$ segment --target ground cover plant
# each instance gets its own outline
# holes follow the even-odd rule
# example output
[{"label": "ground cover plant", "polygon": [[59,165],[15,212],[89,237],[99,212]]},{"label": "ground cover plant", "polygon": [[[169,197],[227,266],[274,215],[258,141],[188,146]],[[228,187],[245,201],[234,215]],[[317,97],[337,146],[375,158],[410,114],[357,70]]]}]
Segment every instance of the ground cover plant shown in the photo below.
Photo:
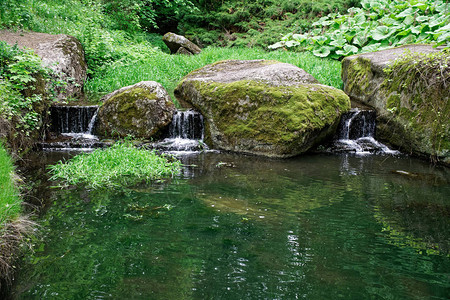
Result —
[{"label": "ground cover plant", "polygon": [[344,56],[360,53],[376,51],[406,44],[419,43],[442,45],[450,47],[450,4],[445,0],[362,0],[360,8],[349,8],[348,14],[332,13],[319,19],[317,22],[313,23],[314,29],[304,34],[297,34],[292,32],[283,37],[282,40],[270,46],[271,49],[281,48],[311,51],[315,55],[321,57],[330,57],[338,59]]},{"label": "ground cover plant", "polygon": [[56,165],[50,166],[51,180],[62,180],[63,184],[72,185],[77,185],[82,184],[92,189],[120,187],[145,182],[157,181],[164,178],[171,177],[178,173],[181,167],[181,163],[177,160],[165,155],[159,155],[154,151],[136,148],[130,141],[118,142],[106,149],[98,149],[90,153],[79,154],[66,162],[60,162]]}]

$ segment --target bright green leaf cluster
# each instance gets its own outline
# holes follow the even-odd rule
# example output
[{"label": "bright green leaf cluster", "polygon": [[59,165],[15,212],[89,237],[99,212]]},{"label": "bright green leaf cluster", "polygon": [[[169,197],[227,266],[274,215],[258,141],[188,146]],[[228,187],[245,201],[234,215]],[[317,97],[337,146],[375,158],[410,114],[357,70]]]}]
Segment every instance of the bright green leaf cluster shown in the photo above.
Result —
[{"label": "bright green leaf cluster", "polygon": [[35,93],[35,88],[34,83],[38,80],[35,78],[49,79],[51,71],[47,68],[43,67],[41,63],[41,59],[31,51],[22,50],[17,47],[17,45],[12,47],[4,42],[0,42],[0,116],[4,119],[10,121],[14,124],[16,132],[28,137],[34,129],[39,129],[40,119],[39,113],[35,111],[35,104],[39,103],[43,101],[41,93]]},{"label": "bright green leaf cluster", "polygon": [[338,59],[344,56],[367,52],[371,52],[411,43],[433,43],[438,46],[442,45],[450,47],[450,5],[447,1],[439,0],[363,0],[360,8],[350,8],[347,15],[342,15],[338,13],[332,13],[319,19],[317,22],[313,23],[314,29],[307,33],[299,34],[290,33],[283,37],[281,41],[269,46],[270,49],[285,48],[293,48],[297,50],[312,51],[314,55],[321,57],[329,57]]}]

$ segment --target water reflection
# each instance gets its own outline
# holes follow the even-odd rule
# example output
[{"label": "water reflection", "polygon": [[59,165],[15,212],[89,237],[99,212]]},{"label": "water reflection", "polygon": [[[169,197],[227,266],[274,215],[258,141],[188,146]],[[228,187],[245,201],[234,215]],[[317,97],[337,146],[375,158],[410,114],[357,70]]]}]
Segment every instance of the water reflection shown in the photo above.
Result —
[{"label": "water reflection", "polygon": [[[427,298],[446,299],[450,289],[449,281],[450,259],[448,254],[450,235],[448,195],[450,191],[448,169],[433,168],[422,162],[406,158],[377,156],[371,157],[358,157],[350,155],[313,155],[287,160],[278,160],[228,154],[206,153],[202,155],[182,157],[186,170],[176,179],[159,184],[135,187],[118,191],[85,191],[82,187],[68,190],[43,189],[48,205],[41,221],[43,231],[41,244],[36,246],[36,252],[27,256],[17,280],[15,297],[21,299],[72,299],[109,298],[162,299],[316,299],[344,298],[355,299],[380,298],[407,299]],[[401,176],[395,170],[418,174],[431,174],[430,180]]]}]

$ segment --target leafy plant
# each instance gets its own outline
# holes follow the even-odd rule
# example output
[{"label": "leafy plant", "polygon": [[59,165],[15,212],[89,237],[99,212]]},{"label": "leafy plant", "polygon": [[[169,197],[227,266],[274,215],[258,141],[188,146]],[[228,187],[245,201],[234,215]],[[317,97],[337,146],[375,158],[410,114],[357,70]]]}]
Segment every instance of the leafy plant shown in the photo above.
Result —
[{"label": "leafy plant", "polygon": [[[9,138],[21,140],[30,136],[39,129],[42,123],[42,117],[38,108],[46,101],[44,88],[46,80],[50,80],[51,70],[42,66],[40,58],[30,50],[22,50],[15,46],[11,47],[4,42],[0,42],[0,106],[1,120],[11,123],[13,135]],[[12,140],[8,141],[14,144]]]},{"label": "leafy plant", "polygon": [[268,47],[272,49],[281,48],[312,51],[314,55],[321,57],[329,57],[337,59],[357,53],[370,52],[412,43],[433,43],[437,46],[443,45],[450,48],[450,6],[447,1],[439,0],[363,0],[360,8],[349,8],[348,14],[330,13],[312,24],[315,28],[302,35],[291,33],[287,34],[278,42]]}]

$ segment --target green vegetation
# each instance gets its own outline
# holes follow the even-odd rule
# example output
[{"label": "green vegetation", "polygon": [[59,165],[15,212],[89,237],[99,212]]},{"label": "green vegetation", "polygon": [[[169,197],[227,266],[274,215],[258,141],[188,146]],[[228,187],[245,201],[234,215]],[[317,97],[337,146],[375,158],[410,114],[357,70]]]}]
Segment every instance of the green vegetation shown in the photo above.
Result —
[{"label": "green vegetation", "polygon": [[284,51],[278,51],[266,52],[260,49],[255,49],[241,48],[237,49],[209,47],[203,50],[201,54],[193,56],[171,55],[160,52],[155,52],[147,58],[132,62],[125,62],[121,61],[114,63],[109,68],[98,73],[96,77],[88,80],[86,84],[86,90],[91,93],[96,93],[104,94],[120,88],[129,85],[145,80],[152,80],[161,83],[172,96],[174,89],[183,76],[194,70],[215,62],[228,59],[262,59],[277,60],[295,65],[305,70],[316,78],[320,83],[338,88],[342,88],[342,81],[340,77],[341,67],[341,63],[334,60],[318,58],[309,53],[291,53]]},{"label": "green vegetation", "polygon": [[86,153],[77,155],[65,163],[61,162],[50,167],[50,171],[53,175],[50,180],[56,180],[61,179],[65,183],[71,185],[84,184],[88,187],[95,189],[107,187],[118,187],[137,184],[143,182],[149,182],[171,176],[175,174],[180,170],[181,164],[179,161],[164,155],[159,155],[152,151],[136,148],[128,140],[123,142],[118,142],[111,147],[106,149],[98,149],[88,154]]},{"label": "green vegetation", "polygon": [[311,29],[311,24],[321,16],[334,12],[345,13],[348,8],[359,5],[360,0],[256,0],[252,1],[244,0],[217,0],[215,1],[194,1],[198,9],[188,14],[184,14],[178,25],[178,31],[203,46],[209,45],[235,47],[260,47],[265,48],[269,45],[277,42],[286,31],[303,32]]},{"label": "green vegetation", "polygon": [[11,128],[12,133],[8,142],[11,143],[13,149],[21,150],[22,146],[27,144],[26,140],[31,136],[36,134],[42,125],[42,116],[43,106],[46,99],[45,85],[50,76],[50,70],[42,66],[40,58],[31,51],[25,50],[21,50],[16,46],[11,47],[4,42],[0,41],[0,113],[3,125],[2,127]]},{"label": "green vegetation", "polygon": [[7,152],[0,142],[0,232],[5,223],[13,220],[18,217],[21,211],[21,202],[17,188],[14,184],[13,179],[14,170],[12,162]]},{"label": "green vegetation", "polygon": [[271,49],[284,48],[292,48],[296,50],[312,51],[315,56],[337,58],[358,53],[370,52],[412,43],[433,43],[450,47],[450,6],[447,1],[439,0],[363,0],[361,4],[362,8],[351,8],[345,16],[338,13],[332,13],[321,18],[312,25],[316,28],[304,34],[289,33],[278,42],[270,46]]},{"label": "green vegetation", "polygon": [[31,222],[25,217],[21,216],[22,209],[21,200],[17,186],[15,186],[14,173],[14,169],[11,158],[0,141],[0,288],[2,281],[11,279],[10,275],[14,268],[12,264],[19,252],[19,248],[29,244],[24,238],[29,235],[33,222]]}]

